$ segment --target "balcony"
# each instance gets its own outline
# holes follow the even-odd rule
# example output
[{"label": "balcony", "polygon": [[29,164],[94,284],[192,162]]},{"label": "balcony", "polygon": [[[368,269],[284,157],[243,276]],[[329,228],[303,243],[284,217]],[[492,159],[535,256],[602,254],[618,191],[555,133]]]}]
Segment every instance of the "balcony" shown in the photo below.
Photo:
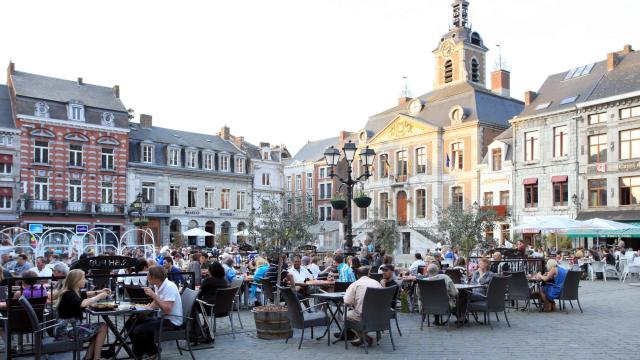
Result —
[{"label": "balcony", "polygon": [[511,206],[505,205],[494,205],[492,206],[481,206],[480,209],[484,212],[493,211],[495,220],[496,219],[503,219],[507,217],[511,216]]},{"label": "balcony", "polygon": [[[144,214],[148,216],[161,217],[168,217],[170,213],[170,206],[168,205],[156,205],[153,204],[145,206],[144,210]],[[132,207],[129,211],[133,211]]]},{"label": "balcony", "polygon": [[96,207],[96,212],[101,213],[99,214],[104,214],[123,215],[125,211],[125,207],[124,204],[108,204],[98,203]]},{"label": "balcony", "polygon": [[24,200],[21,208],[24,213],[36,213],[57,214],[68,215],[72,214],[105,215],[123,215],[125,207],[123,204],[108,204],[85,202],[72,202],[65,200]]}]

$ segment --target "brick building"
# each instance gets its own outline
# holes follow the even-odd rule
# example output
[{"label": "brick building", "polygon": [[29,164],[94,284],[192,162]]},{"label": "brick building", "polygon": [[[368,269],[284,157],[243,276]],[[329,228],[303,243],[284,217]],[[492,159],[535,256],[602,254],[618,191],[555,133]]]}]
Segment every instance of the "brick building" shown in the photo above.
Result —
[{"label": "brick building", "polygon": [[[0,230],[8,228],[19,226],[19,218],[16,209],[16,201],[20,191],[19,170],[19,136],[20,132],[16,129],[14,120],[11,113],[11,106],[9,95],[8,87],[0,84]],[[14,231],[8,231],[6,235],[11,236]]]},{"label": "brick building", "polygon": [[126,172],[129,124],[129,114],[119,97],[119,86],[107,87],[85,83],[82,78],[71,81],[17,71],[14,64],[10,62],[7,73],[7,82],[16,127],[20,132],[20,157],[21,161],[20,180],[22,187],[20,191],[20,213],[22,227],[33,226],[33,230],[44,233],[55,228],[51,237],[43,240],[53,243],[63,242],[66,232],[98,227],[106,230],[100,230],[101,236],[96,237],[107,243],[114,243],[123,230],[125,219]]}]

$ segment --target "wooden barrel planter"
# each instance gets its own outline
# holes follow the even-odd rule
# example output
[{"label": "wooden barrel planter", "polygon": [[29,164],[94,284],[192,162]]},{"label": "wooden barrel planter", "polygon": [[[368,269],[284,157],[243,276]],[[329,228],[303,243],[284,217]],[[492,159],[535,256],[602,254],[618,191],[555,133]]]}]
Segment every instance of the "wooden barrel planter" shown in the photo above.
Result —
[{"label": "wooden barrel planter", "polygon": [[283,306],[270,305],[257,307],[252,310],[254,317],[258,338],[267,340],[282,339],[286,339],[291,337],[293,333],[287,313],[287,308]]}]

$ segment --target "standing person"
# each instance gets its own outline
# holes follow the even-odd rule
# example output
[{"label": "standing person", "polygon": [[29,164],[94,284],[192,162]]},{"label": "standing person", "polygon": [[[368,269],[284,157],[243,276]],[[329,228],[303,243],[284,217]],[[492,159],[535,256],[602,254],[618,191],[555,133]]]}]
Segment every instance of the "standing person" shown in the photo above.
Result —
[{"label": "standing person", "polygon": [[201,273],[200,258],[200,254],[201,253],[197,252],[193,254],[192,254],[190,258],[190,261],[188,265],[187,271],[190,272],[194,273],[194,279],[195,285],[200,285],[201,283],[201,279],[202,275]]},{"label": "standing person", "polygon": [[[70,271],[66,278],[64,286],[59,297],[60,299],[57,306],[58,317],[61,321],[54,331],[56,337],[66,336],[67,337],[74,337],[73,329],[68,329],[67,323],[82,321],[85,308],[107,297],[112,292],[107,287],[99,291],[81,291],[86,285],[85,275],[83,270],[75,269]],[[102,323],[82,323],[76,327],[82,342],[90,341],[85,355],[85,359],[101,359],[102,348],[108,331],[106,324]]]},{"label": "standing person", "polygon": [[181,270],[176,267],[173,263],[173,259],[169,256],[168,256],[163,259],[163,265],[162,265],[166,271],[168,275],[168,280],[177,283],[182,283],[184,282],[184,278],[182,274],[180,274]]},{"label": "standing person", "polygon": [[[360,269],[359,272],[360,277],[347,288],[344,297],[344,303],[353,307],[354,308],[347,311],[347,319],[357,322],[361,321],[362,308],[365,295],[367,288],[382,288],[382,285],[378,282],[368,277],[368,271],[365,269]],[[352,342],[353,345],[358,346],[362,344],[364,340],[360,338],[360,334],[355,333],[355,338]],[[367,335],[367,341],[370,346],[373,342],[373,339]]]},{"label": "standing person", "polygon": [[40,256],[36,258],[36,268],[33,268],[30,270],[36,273],[38,277],[51,277],[53,273],[51,268],[47,266],[46,262],[44,257]]},{"label": "standing person", "polygon": [[422,255],[418,252],[416,252],[414,256],[415,260],[411,265],[409,269],[410,274],[413,275],[417,275],[419,271],[419,267],[422,266],[424,267],[426,264],[424,260],[422,259]]},{"label": "standing person", "polygon": [[155,334],[159,330],[161,320],[163,329],[168,330],[173,330],[181,326],[183,321],[182,304],[180,294],[176,285],[166,277],[167,274],[162,266],[151,266],[148,272],[148,283],[158,289],[154,292],[149,286],[144,288],[145,294],[152,299],[152,303],[148,306],[153,309],[159,309],[160,313],[165,315],[164,319],[157,317],[150,317],[138,319],[136,326],[130,331],[134,354],[139,358],[146,355],[155,360],[158,351],[155,341]]}]

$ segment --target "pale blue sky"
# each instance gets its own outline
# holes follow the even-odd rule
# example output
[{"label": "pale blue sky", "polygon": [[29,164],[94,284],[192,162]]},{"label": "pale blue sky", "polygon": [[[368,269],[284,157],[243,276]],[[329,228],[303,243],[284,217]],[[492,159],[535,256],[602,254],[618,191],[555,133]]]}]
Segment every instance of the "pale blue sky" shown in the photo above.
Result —
[{"label": "pale blue sky", "polygon": [[[451,20],[451,0],[274,0],[197,2],[185,1],[21,1],[4,2],[1,22],[0,61],[14,60],[19,70],[69,79],[84,78],[85,82],[111,86],[119,83],[125,105],[136,110],[136,118],[141,113],[152,114],[156,125],[192,131],[215,133],[226,123],[234,135],[244,135],[249,142],[285,143],[294,154],[307,140],[336,136],[340,129],[356,131],[364,125],[368,117],[395,104],[403,84],[402,76],[408,76],[412,95],[424,94],[432,88],[434,65],[432,52]],[[618,50],[628,43],[640,48],[638,24],[640,0],[470,0],[470,21],[490,49],[488,56],[491,65],[497,56],[495,44],[501,44],[503,54],[512,73],[512,95],[520,100],[525,89],[537,90],[547,75],[604,59],[607,52]]]}]

